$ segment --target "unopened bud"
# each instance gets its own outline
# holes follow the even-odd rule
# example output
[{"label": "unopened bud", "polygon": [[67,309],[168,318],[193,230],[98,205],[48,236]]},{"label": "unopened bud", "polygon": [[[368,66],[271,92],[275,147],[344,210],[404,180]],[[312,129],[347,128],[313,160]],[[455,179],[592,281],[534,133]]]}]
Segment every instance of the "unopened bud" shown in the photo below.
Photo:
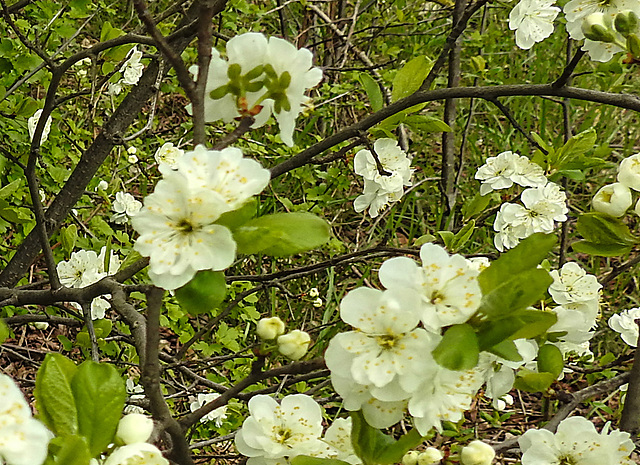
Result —
[{"label": "unopened bud", "polygon": [[630,33],[627,37],[627,51],[635,58],[640,59],[640,38],[634,33]]},{"label": "unopened bud", "polygon": [[285,329],[285,325],[279,317],[273,317],[269,318],[263,318],[258,321],[257,325],[256,332],[259,337],[264,340],[270,340],[275,339],[280,335],[284,334]]},{"label": "unopened bud", "polygon": [[429,447],[418,456],[418,465],[431,465],[439,463],[443,458],[443,454],[437,449],[433,447]]},{"label": "unopened bud", "polygon": [[592,200],[593,209],[599,212],[608,214],[614,217],[620,217],[624,215],[632,203],[632,195],[629,188],[621,183],[614,183],[605,186],[599,189]]},{"label": "unopened bud", "polygon": [[34,322],[33,324],[34,328],[38,329],[39,330],[45,330],[49,328],[49,323],[47,322]]},{"label": "unopened bud", "polygon": [[417,465],[419,453],[416,451],[409,451],[403,456],[402,460],[402,464],[405,465]]},{"label": "unopened bud", "polygon": [[116,433],[116,439],[122,443],[127,445],[130,444],[147,442],[153,430],[153,421],[143,414],[133,413],[124,416],[119,422]]},{"label": "unopened bud", "polygon": [[615,41],[615,35],[607,23],[605,15],[601,12],[596,12],[584,17],[582,24],[582,31],[585,37],[590,40],[609,43]]},{"label": "unopened bud", "polygon": [[614,26],[617,31],[626,38],[630,33],[636,32],[639,22],[638,16],[634,12],[630,10],[626,10],[621,12],[617,14],[614,20]]},{"label": "unopened bud", "polygon": [[290,359],[296,361],[303,357],[306,353],[310,342],[310,335],[300,330],[294,330],[289,333],[278,337],[277,342],[278,346],[278,350],[281,354]]},{"label": "unopened bud", "polygon": [[314,298],[315,298],[319,297],[319,293],[318,289],[314,287],[309,290],[309,297]]},{"label": "unopened bud", "polygon": [[460,459],[462,465],[490,465],[495,457],[495,451],[490,445],[478,440],[474,440],[462,449]]},{"label": "unopened bud", "polygon": [[322,298],[319,297],[315,299],[313,303],[313,306],[317,308],[322,307],[323,303],[323,302]]}]

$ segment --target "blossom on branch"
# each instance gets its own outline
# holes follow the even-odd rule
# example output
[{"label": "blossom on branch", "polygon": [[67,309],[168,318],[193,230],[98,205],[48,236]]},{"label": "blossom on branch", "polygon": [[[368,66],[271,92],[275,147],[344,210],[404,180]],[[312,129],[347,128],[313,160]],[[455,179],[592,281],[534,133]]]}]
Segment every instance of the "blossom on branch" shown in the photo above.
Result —
[{"label": "blossom on branch", "polygon": [[610,328],[619,333],[624,342],[631,347],[636,347],[638,341],[639,329],[636,320],[640,319],[640,308],[636,307],[611,316],[608,321],[608,324]]},{"label": "blossom on branch", "polygon": [[540,42],[548,37],[553,33],[554,27],[554,22],[561,8],[554,6],[555,0],[521,0],[511,11],[509,17],[509,29],[516,31],[516,43],[519,48],[524,49],[530,49],[535,43]]}]

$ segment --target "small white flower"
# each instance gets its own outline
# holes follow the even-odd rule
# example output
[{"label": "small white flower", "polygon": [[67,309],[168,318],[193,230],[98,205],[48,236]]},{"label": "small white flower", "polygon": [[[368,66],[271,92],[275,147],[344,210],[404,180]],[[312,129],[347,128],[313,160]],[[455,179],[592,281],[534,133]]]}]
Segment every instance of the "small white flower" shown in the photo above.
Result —
[{"label": "small white flower", "polygon": [[168,165],[172,169],[177,169],[177,159],[183,155],[184,151],[174,146],[174,144],[170,142],[167,142],[158,149],[154,155],[154,158],[159,165],[164,164]]},{"label": "small white flower", "polygon": [[640,153],[629,156],[621,161],[618,168],[617,181],[635,191],[640,191]]},{"label": "small white flower", "polygon": [[318,289],[314,287],[310,289],[308,294],[310,298],[315,298],[319,297],[319,293]]},{"label": "small white flower", "polygon": [[[214,422],[216,427],[220,427],[226,418],[227,406],[225,405],[213,410],[199,420],[202,424],[210,421]],[[191,412],[194,412],[206,404],[213,401],[219,397],[219,394],[215,393],[199,393],[196,398],[190,396],[190,408]]]},{"label": "small white flower", "polygon": [[108,187],[108,182],[104,181],[105,180],[100,180],[95,190],[97,191],[102,190],[102,191],[106,191]]},{"label": "small white flower", "polygon": [[119,81],[115,83],[109,82],[108,87],[107,93],[112,96],[121,94],[122,88],[122,81]]},{"label": "small white flower", "polygon": [[169,461],[163,457],[159,449],[153,445],[144,442],[125,445],[114,450],[104,463],[104,465],[169,465]]},{"label": "small white flower", "polygon": [[353,448],[351,439],[352,419],[350,418],[337,418],[327,429],[324,436],[321,440],[327,445],[327,450],[317,456],[345,461],[353,465],[361,464],[361,460],[357,456]]},{"label": "small white flower", "polygon": [[258,337],[264,340],[272,340],[283,334],[285,330],[285,325],[280,318],[276,316],[276,317],[267,318],[263,318],[258,321],[256,329],[256,333]]},{"label": "small white flower", "polygon": [[138,162],[139,161],[138,157],[134,154],[130,154],[129,156],[128,154],[127,160],[130,164],[134,164]]},{"label": "small white flower", "polygon": [[322,298],[318,297],[313,302],[313,306],[317,308],[318,308],[322,307],[323,303],[323,302]]},{"label": "small white flower", "polygon": [[401,460],[402,465],[417,465],[418,463],[418,458],[419,452],[412,450],[413,451],[408,451],[402,458],[402,462]]},{"label": "small white flower", "polygon": [[562,305],[571,303],[588,301],[599,298],[599,292],[602,286],[594,275],[587,274],[585,270],[576,262],[568,262],[559,270],[552,270],[550,274],[554,280],[548,289],[553,299],[557,304]]},{"label": "small white flower", "polygon": [[[42,109],[40,109],[35,112],[33,116],[28,119],[28,130],[31,141],[35,135],[35,131],[41,115],[42,113]],[[49,135],[52,121],[51,116],[49,116],[42,131],[40,140],[40,144],[44,143],[47,139]]]},{"label": "small white flower", "polygon": [[33,327],[39,330],[43,330],[43,331],[48,329],[50,325],[46,322],[34,322],[33,325]]},{"label": "small white flower", "polygon": [[286,334],[282,335],[277,338],[278,350],[281,354],[290,359],[295,361],[301,359],[306,354],[311,340],[309,334],[303,331],[296,329]]},{"label": "small white flower", "polygon": [[321,408],[311,397],[300,394],[285,396],[280,405],[270,396],[262,395],[257,395],[251,398],[248,404],[250,415],[244,422],[241,429],[236,434],[235,441],[237,450],[242,454],[251,458],[278,459],[286,457],[291,458],[301,454],[308,455],[313,455],[326,447],[319,439],[322,432],[322,413]]},{"label": "small white flower", "polygon": [[135,413],[124,416],[119,422],[116,433],[116,437],[121,443],[126,445],[129,444],[146,442],[151,435],[154,425],[152,419],[144,415]]},{"label": "small white flower", "polygon": [[640,308],[636,307],[611,316],[608,322],[610,328],[619,333],[624,341],[626,343],[631,347],[636,347],[637,345],[639,330],[636,320],[640,318]]},{"label": "small white flower", "polygon": [[555,1],[551,0],[521,0],[511,11],[509,17],[509,29],[516,31],[516,43],[519,48],[524,49],[530,49],[535,43],[540,42],[548,37],[553,33],[554,27],[554,22],[561,8],[554,6]]},{"label": "small white flower", "polygon": [[474,440],[462,449],[460,457],[462,465],[490,465],[495,457],[495,451],[490,445],[478,440]]},{"label": "small white flower", "polygon": [[144,65],[139,61],[142,57],[142,52],[137,50],[137,46],[134,46],[130,53],[128,60],[124,64],[121,71],[123,77],[122,82],[128,85],[136,85],[141,77],[144,70]]},{"label": "small white flower", "polygon": [[112,205],[112,209],[115,213],[111,219],[118,224],[126,223],[129,219],[138,213],[142,207],[142,203],[135,199],[131,194],[123,192],[117,192],[115,195],[115,199]]},{"label": "small white flower", "polygon": [[593,209],[599,212],[608,214],[615,217],[620,217],[624,215],[632,203],[632,195],[630,189],[622,183],[614,183],[602,187],[595,195],[592,200]]}]

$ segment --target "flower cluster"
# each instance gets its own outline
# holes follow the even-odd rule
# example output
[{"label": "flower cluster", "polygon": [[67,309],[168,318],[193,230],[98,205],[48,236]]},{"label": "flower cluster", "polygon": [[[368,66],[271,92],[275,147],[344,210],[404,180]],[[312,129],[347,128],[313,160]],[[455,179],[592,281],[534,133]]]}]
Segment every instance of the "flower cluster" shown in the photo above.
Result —
[{"label": "flower cluster", "polygon": [[172,142],[167,142],[157,149],[156,153],[154,154],[154,158],[158,165],[164,164],[168,165],[172,169],[177,169],[177,161],[185,152],[177,147],[176,148]]},{"label": "flower cluster", "polygon": [[[211,411],[200,419],[200,422],[204,423],[212,421],[219,428],[227,417],[227,406],[225,405]],[[190,397],[190,408],[191,412],[194,412],[206,404],[213,401],[219,397],[219,394],[215,393],[200,393],[195,397]]]},{"label": "flower cluster", "polygon": [[373,146],[375,156],[368,150],[364,149],[357,152],[354,158],[354,172],[364,178],[364,193],[355,199],[354,206],[356,212],[361,212],[368,209],[369,215],[373,218],[377,217],[380,211],[390,204],[398,201],[404,193],[404,187],[411,185],[411,180],[412,171],[410,167],[411,161],[405,152],[400,148],[395,140],[386,138],[376,140]]},{"label": "flower cluster", "polygon": [[8,465],[42,465],[47,456],[48,444],[53,435],[47,429],[42,423],[32,417],[31,410],[19,388],[9,376],[0,374],[0,427],[0,463]]},{"label": "flower cluster", "polygon": [[539,187],[526,189],[521,194],[522,205],[515,203],[506,203],[502,204],[494,222],[494,229],[497,233],[494,239],[494,245],[500,251],[515,247],[521,240],[537,232],[549,233],[553,232],[556,222],[564,222],[567,218],[568,209],[566,205],[566,195],[556,183],[548,182],[544,185]]},{"label": "flower cluster", "polygon": [[[69,260],[58,263],[57,270],[61,284],[68,287],[77,288],[86,287],[99,281],[105,277],[116,273],[121,265],[120,259],[111,250],[108,261],[105,259],[106,253],[106,247],[102,247],[100,255],[93,251],[82,250],[72,253]],[[91,315],[92,319],[104,319],[105,311],[111,307],[110,303],[106,299],[111,297],[108,293],[107,295],[94,298],[91,304]],[[81,306],[73,301],[71,305],[80,310]]]},{"label": "flower cluster", "polygon": [[386,290],[378,290],[361,287],[353,290],[341,300],[340,313],[342,320],[354,327],[354,331],[338,334],[331,340],[325,356],[335,390],[342,396],[346,410],[362,410],[365,418],[370,425],[377,428],[389,427],[400,420],[407,409],[419,432],[424,435],[433,427],[440,429],[442,421],[458,421],[483,382],[480,370],[452,371],[438,365],[431,354],[442,338],[442,327],[465,322],[477,309],[482,298],[477,279],[478,272],[464,257],[457,255],[450,256],[441,247],[426,243],[421,249],[422,266],[405,257],[398,257],[385,261],[380,270],[380,279]]},{"label": "flower cluster", "polygon": [[624,342],[631,347],[636,347],[639,334],[639,329],[636,320],[640,318],[640,308],[636,307],[611,316],[608,321],[608,324],[610,328],[619,333]]},{"label": "flower cluster", "polygon": [[[278,123],[282,141],[289,146],[293,146],[293,134],[296,119],[308,99],[304,93],[319,83],[322,78],[322,71],[316,67],[312,67],[312,53],[307,49],[298,49],[292,44],[282,39],[275,37],[268,38],[259,33],[246,33],[234,37],[227,42],[226,47],[227,60],[223,59],[217,49],[213,48],[206,87],[205,120],[210,123],[219,120],[229,122],[234,119],[249,116],[255,117],[254,128],[263,126],[272,114]],[[190,70],[197,75],[197,65]]]},{"label": "flower cluster", "polygon": [[553,300],[558,306],[551,310],[556,313],[558,320],[549,330],[549,332],[563,334],[557,337],[557,342],[553,342],[564,353],[573,352],[582,355],[589,352],[589,341],[593,336],[599,312],[599,299],[602,286],[594,275],[588,274],[577,262],[568,262],[559,270],[554,270],[550,272],[554,280],[548,290]]},{"label": "flower cluster", "polygon": [[511,187],[514,183],[524,187],[543,187],[548,182],[543,169],[538,165],[530,161],[528,157],[520,155],[511,151],[505,151],[494,157],[487,157],[485,164],[478,168],[475,178],[481,181],[480,194],[485,195],[494,190],[498,190]]},{"label": "flower cluster", "polygon": [[[569,0],[563,8],[567,31],[573,40],[584,40],[582,50],[588,52],[592,60],[603,62],[608,61],[617,53],[625,50],[634,55],[640,51],[640,40],[638,36],[638,15],[640,11],[640,0],[613,0],[605,2],[596,2],[592,0]],[[511,11],[509,17],[509,28],[515,31],[516,45],[522,49],[529,49],[536,43],[542,41],[553,33],[555,21],[561,9],[554,5],[555,0],[521,0]]]},{"label": "flower cluster", "polygon": [[191,280],[199,270],[223,270],[229,267],[235,258],[236,245],[231,232],[227,227],[216,223],[222,214],[238,209],[249,199],[264,190],[270,178],[269,171],[263,168],[254,160],[244,158],[238,148],[227,148],[221,151],[208,150],[200,144],[193,151],[187,152],[176,160],[176,170],[165,164],[159,165],[163,176],[156,186],[155,191],[144,199],[144,206],[132,219],[132,226],[141,234],[133,247],[142,255],[150,258],[149,275],[155,285],[171,290],[181,287]]},{"label": "flower cluster", "polygon": [[322,409],[310,396],[300,394],[285,397],[279,405],[271,396],[257,395],[251,398],[248,404],[250,415],[235,436],[236,449],[242,454],[248,457],[247,465],[272,465],[282,463],[288,463],[287,459],[302,455],[343,460],[355,465],[359,463],[351,445],[350,435],[351,431],[351,419],[337,419],[326,431],[322,437]]},{"label": "flower cluster", "polygon": [[629,433],[611,430],[608,423],[599,434],[592,423],[583,417],[576,416],[564,420],[559,425],[555,434],[550,431],[542,429],[536,430],[528,430],[520,437],[518,442],[523,453],[522,460],[522,465],[559,464],[586,465],[590,464],[607,465],[629,465],[633,463],[629,457],[634,448]]},{"label": "flower cluster", "polygon": [[[628,157],[621,161],[618,167],[617,182],[603,186],[594,196],[592,200],[593,209],[599,212],[608,214],[615,217],[622,217],[632,205],[633,201],[632,190],[640,193],[640,152]],[[640,215],[640,198],[635,206],[635,212]]]},{"label": "flower cluster", "polygon": [[144,66],[140,61],[143,55],[141,51],[138,51],[137,46],[134,46],[129,53],[127,61],[123,65],[120,70],[122,77],[117,83],[109,83],[108,92],[111,95],[118,95],[122,90],[124,84],[131,86],[133,86],[137,84],[144,70]]},{"label": "flower cluster", "polygon": [[126,223],[129,219],[139,212],[142,207],[142,203],[135,199],[131,194],[124,192],[117,192],[115,195],[115,199],[111,206],[114,213],[111,218],[111,220],[118,224]]}]

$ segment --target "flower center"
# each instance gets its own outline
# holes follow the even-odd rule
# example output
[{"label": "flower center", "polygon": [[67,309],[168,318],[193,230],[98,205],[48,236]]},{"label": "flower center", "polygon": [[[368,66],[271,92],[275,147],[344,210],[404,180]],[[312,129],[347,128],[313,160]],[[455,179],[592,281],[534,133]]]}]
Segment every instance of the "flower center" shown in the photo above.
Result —
[{"label": "flower center", "polygon": [[444,300],[444,295],[443,295],[438,291],[434,291],[431,296],[430,302],[432,305],[436,305],[440,303]]},{"label": "flower center", "polygon": [[281,428],[277,430],[275,434],[276,442],[283,444],[289,439],[293,436],[290,429],[287,429],[283,427],[281,427]]},{"label": "flower center", "polygon": [[394,348],[399,339],[396,335],[387,334],[387,335],[376,336],[376,341],[380,347],[384,350],[389,350]]},{"label": "flower center", "polygon": [[188,220],[186,219],[181,219],[176,226],[176,228],[179,232],[187,234],[193,232],[195,228],[193,224]]}]

